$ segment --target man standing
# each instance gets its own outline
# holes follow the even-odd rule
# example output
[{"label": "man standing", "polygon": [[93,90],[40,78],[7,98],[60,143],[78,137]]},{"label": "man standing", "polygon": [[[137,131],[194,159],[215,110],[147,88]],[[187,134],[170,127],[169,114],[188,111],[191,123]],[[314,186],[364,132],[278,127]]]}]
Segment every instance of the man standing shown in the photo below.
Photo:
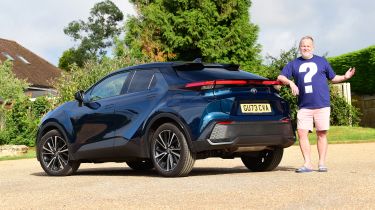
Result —
[{"label": "man standing", "polygon": [[[298,103],[299,109],[297,115],[297,130],[300,148],[304,158],[304,165],[300,168],[296,169],[296,173],[313,172],[313,167],[311,157],[311,151],[308,136],[309,131],[312,131],[315,124],[319,157],[318,172],[327,172],[327,168],[325,164],[328,143],[327,142],[327,132],[329,128],[330,116],[330,93],[327,79],[335,83],[339,83],[349,79],[355,74],[355,67],[351,68],[343,75],[336,75],[330,65],[325,58],[313,54],[314,46],[314,42],[312,36],[306,36],[301,38],[299,45],[299,49],[301,56],[290,62],[284,67],[277,79],[284,84],[290,86],[293,95],[298,96]],[[294,82],[289,79],[293,78]]]}]

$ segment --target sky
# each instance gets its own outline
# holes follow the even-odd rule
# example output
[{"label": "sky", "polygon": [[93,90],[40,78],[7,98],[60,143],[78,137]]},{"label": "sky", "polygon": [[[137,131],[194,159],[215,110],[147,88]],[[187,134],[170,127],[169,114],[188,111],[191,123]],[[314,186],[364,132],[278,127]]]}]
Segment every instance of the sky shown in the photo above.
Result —
[{"label": "sky", "polygon": [[[297,45],[301,37],[307,35],[313,36],[315,40],[315,54],[322,55],[327,53],[329,57],[338,55],[362,49],[375,44],[375,0],[369,0],[356,1],[352,0],[307,0],[303,1],[293,0],[252,0],[252,5],[249,10],[250,14],[250,21],[259,26],[258,42],[262,47],[262,55],[278,56],[282,50],[288,50],[292,47]],[[0,38],[16,41],[23,46],[56,66],[63,52],[76,44],[70,37],[64,34],[63,29],[73,20],[87,20],[90,10],[99,0],[66,0],[62,1],[52,0],[1,0],[0,9]],[[126,0],[112,0],[126,16],[136,14],[133,5]]]}]

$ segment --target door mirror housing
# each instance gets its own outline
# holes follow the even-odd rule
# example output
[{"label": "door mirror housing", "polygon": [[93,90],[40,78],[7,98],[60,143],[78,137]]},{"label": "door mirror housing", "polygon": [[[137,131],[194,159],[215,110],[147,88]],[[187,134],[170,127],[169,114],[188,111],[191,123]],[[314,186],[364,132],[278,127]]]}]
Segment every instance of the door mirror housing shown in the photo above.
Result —
[{"label": "door mirror housing", "polygon": [[81,104],[83,103],[84,99],[84,91],[80,90],[78,91],[74,94],[74,98]]}]

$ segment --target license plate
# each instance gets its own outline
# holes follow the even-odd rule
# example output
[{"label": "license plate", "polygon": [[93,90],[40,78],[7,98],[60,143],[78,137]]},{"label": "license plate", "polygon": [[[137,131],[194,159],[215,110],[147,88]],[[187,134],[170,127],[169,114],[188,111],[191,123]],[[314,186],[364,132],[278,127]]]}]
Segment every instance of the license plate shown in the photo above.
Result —
[{"label": "license plate", "polygon": [[241,104],[241,109],[242,113],[270,113],[272,112],[270,104],[266,103],[261,103],[257,104]]}]

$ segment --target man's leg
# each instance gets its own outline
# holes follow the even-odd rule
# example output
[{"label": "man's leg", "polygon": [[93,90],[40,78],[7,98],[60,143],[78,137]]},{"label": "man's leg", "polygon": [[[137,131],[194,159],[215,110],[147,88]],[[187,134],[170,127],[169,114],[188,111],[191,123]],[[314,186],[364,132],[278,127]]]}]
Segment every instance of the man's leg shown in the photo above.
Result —
[{"label": "man's leg", "polygon": [[317,135],[317,144],[319,156],[319,166],[325,166],[326,157],[328,145],[327,140],[327,131],[325,130],[321,131],[316,131]]},{"label": "man's leg", "polygon": [[327,136],[329,128],[330,116],[330,109],[331,108],[327,107],[326,108],[322,108],[318,110],[317,111],[314,115],[314,119],[316,127],[317,141],[317,145],[319,156],[319,166],[324,166],[325,168],[327,150],[328,146]]},{"label": "man's leg", "polygon": [[311,148],[308,137],[309,130],[313,130],[313,110],[309,109],[299,109],[297,113],[297,130],[300,148],[303,156],[304,158],[304,166],[307,168],[312,169],[311,152]]},{"label": "man's leg", "polygon": [[299,129],[298,130],[298,135],[300,148],[304,158],[304,166],[310,169],[312,169],[313,168],[311,158],[311,147],[309,142],[308,135],[309,130]]}]

